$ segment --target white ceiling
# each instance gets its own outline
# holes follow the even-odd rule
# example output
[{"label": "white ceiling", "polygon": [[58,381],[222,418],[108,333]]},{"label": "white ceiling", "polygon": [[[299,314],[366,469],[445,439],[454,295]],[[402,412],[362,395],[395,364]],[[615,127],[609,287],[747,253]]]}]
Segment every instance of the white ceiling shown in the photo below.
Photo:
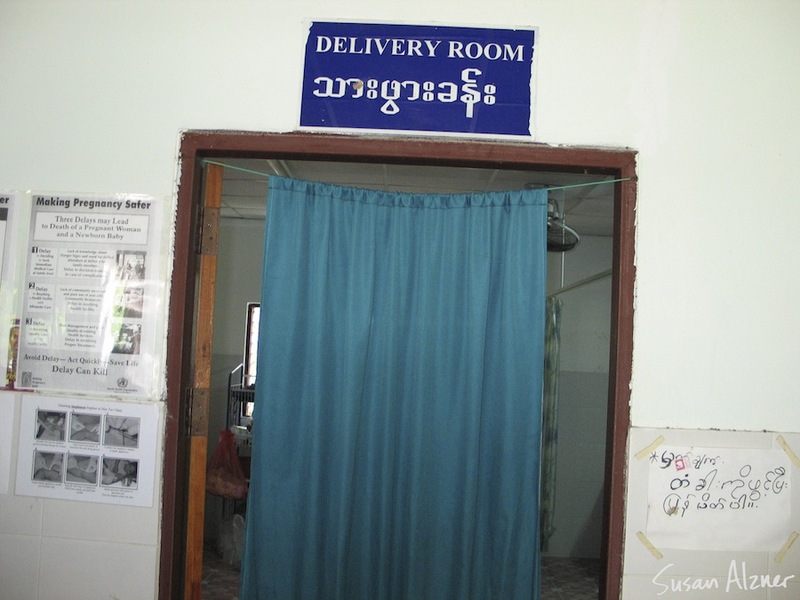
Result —
[{"label": "white ceiling", "polygon": [[350,186],[403,192],[444,193],[482,192],[521,189],[532,186],[551,188],[551,198],[556,199],[564,213],[564,221],[582,235],[613,236],[612,214],[614,186],[608,183],[610,176],[591,174],[557,173],[452,167],[359,163],[249,159],[223,159],[210,161],[224,165],[221,216],[225,218],[264,219],[267,179],[269,175],[278,175],[301,179]]}]

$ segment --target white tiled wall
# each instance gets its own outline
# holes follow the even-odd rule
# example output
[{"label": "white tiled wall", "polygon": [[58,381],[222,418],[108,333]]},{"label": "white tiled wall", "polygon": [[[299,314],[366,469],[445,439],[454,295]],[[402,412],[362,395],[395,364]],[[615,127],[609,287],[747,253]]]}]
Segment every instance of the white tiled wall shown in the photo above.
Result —
[{"label": "white tiled wall", "polygon": [[155,546],[55,538],[44,538],[41,550],[38,599],[80,600],[113,598],[117,600],[151,600],[156,597],[157,584],[154,566],[159,556]]},{"label": "white tiled wall", "polygon": [[41,535],[42,527],[44,500],[37,498],[9,495],[0,495],[0,534]]},{"label": "white tiled wall", "polygon": [[40,563],[41,537],[37,535],[24,535],[0,533],[0,591],[0,597],[4,598],[24,600],[38,598],[39,571]]},{"label": "white tiled wall", "polygon": [[159,524],[159,513],[156,502],[154,507],[146,508],[66,501],[48,501],[44,504],[42,530],[44,536],[70,539],[118,542],[122,540],[130,544],[153,545],[157,544],[157,535]]}]

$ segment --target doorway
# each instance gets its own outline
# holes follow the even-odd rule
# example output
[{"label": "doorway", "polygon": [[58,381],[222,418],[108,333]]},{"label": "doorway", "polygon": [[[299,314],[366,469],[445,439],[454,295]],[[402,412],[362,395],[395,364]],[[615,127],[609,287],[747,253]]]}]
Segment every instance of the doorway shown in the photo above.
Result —
[{"label": "doorway", "polygon": [[199,597],[189,580],[200,576],[187,571],[187,584],[183,581],[184,567],[190,565],[196,549],[184,545],[188,533],[198,526],[196,510],[188,510],[185,498],[198,471],[197,454],[192,451],[194,441],[208,442],[208,390],[197,386],[197,374],[208,373],[210,352],[197,337],[208,327],[201,306],[216,283],[204,262],[214,255],[214,218],[219,216],[219,207],[207,206],[208,190],[221,183],[203,181],[203,161],[250,158],[440,167],[504,171],[568,173],[614,180],[614,225],[611,306],[612,313],[605,476],[601,597],[618,598],[621,577],[624,449],[627,437],[633,295],[633,208],[635,204],[635,153],[625,150],[618,151],[581,148],[555,148],[530,144],[502,144],[479,141],[447,141],[413,138],[407,139],[300,134],[271,134],[192,132],[185,134],[181,146],[182,172],[179,191],[168,347],[168,419],[166,449],[160,592],[161,597]]}]

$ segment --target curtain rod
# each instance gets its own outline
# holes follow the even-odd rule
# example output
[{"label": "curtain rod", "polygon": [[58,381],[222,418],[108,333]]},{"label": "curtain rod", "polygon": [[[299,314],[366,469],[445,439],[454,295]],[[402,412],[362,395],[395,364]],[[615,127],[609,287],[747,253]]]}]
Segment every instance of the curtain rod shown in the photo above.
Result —
[{"label": "curtain rod", "polygon": [[583,286],[598,280],[603,279],[612,275],[612,270],[608,269],[573,283],[563,286],[554,292],[546,296],[549,297],[553,297],[563,293]]},{"label": "curtain rod", "polygon": [[[629,181],[632,178],[618,178],[620,179],[607,180],[550,187],[542,188],[548,191],[561,190],[589,186]],[[210,164],[238,171],[269,178],[270,174],[223,163],[206,159],[202,159],[201,164]]]}]

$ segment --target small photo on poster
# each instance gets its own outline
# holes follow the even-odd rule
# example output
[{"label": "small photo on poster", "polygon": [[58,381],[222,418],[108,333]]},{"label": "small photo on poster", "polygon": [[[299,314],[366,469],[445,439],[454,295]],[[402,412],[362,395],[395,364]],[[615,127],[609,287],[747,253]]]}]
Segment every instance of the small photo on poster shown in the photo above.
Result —
[{"label": "small photo on poster", "polygon": [[101,485],[107,487],[123,487],[133,489],[138,488],[138,460],[134,460],[118,458],[103,458],[103,473]]},{"label": "small photo on poster", "polygon": [[144,298],[144,290],[142,286],[128,285],[119,287],[116,291],[113,312],[113,317],[130,318],[142,318],[143,314]]},{"label": "small photo on poster", "polygon": [[98,479],[98,468],[99,456],[69,453],[67,457],[67,469],[65,477],[66,483],[75,483],[83,485],[97,485]]},{"label": "small photo on poster", "polygon": [[39,451],[35,449],[33,459],[33,468],[31,476],[32,481],[53,482],[62,482],[63,453]]},{"label": "small photo on poster", "polygon": [[35,435],[36,439],[42,441],[50,441],[63,442],[65,439],[65,433],[67,413],[59,411],[38,410],[37,413],[37,421]]},{"label": "small photo on poster", "polygon": [[78,442],[99,443],[101,432],[101,416],[98,414],[73,412],[71,417],[70,428],[70,436],[69,438],[71,442]]},{"label": "small photo on poster", "polygon": [[125,282],[141,282],[145,280],[146,276],[145,270],[146,258],[147,253],[144,251],[118,251],[116,257],[116,279]]},{"label": "small photo on poster", "polygon": [[127,416],[106,416],[105,423],[104,445],[109,446],[133,448],[137,448],[139,444],[140,419]]},{"label": "small photo on poster", "polygon": [[113,354],[139,355],[141,348],[141,331],[142,325],[137,323],[122,323],[116,327],[115,342],[110,352]]}]

